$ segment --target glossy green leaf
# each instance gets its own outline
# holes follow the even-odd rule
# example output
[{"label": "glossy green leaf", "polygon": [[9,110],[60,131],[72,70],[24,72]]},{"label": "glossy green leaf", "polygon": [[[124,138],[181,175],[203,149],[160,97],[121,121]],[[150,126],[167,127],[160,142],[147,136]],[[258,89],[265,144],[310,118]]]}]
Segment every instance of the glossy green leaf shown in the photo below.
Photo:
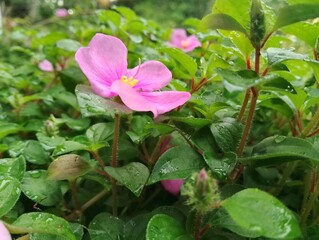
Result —
[{"label": "glossy green leaf", "polygon": [[242,126],[236,119],[230,118],[226,118],[221,122],[213,123],[210,127],[210,129],[217,144],[221,150],[223,152],[227,152],[231,151],[235,152],[241,138],[242,132]]},{"label": "glossy green leaf", "polygon": [[114,114],[130,114],[132,111],[124,105],[118,103],[113,101],[99,96],[92,92],[91,88],[88,86],[82,85],[78,85],[76,88],[75,92],[79,103],[82,115],[86,117],[91,116],[96,116],[101,115],[114,117]]},{"label": "glossy green leaf", "polygon": [[230,16],[234,19],[248,32],[249,32],[250,18],[249,14],[251,5],[251,0],[240,0],[236,1],[230,0],[216,0],[213,6],[213,8],[212,12],[215,14],[226,14]]},{"label": "glossy green leaf", "polygon": [[315,147],[311,143],[306,140],[299,138],[280,136],[272,136],[263,140],[259,143],[253,147],[251,152],[248,156],[238,159],[244,164],[251,164],[255,166],[273,165],[274,164],[292,161],[298,160],[307,159],[317,162],[319,161],[319,153]]},{"label": "glossy green leaf", "polygon": [[88,130],[87,128],[86,134],[87,138],[93,143],[98,143],[103,141],[107,142],[106,141],[110,140],[113,135],[114,131],[114,123],[99,123],[92,125]]},{"label": "glossy green leaf", "polygon": [[[36,233],[32,233],[29,240],[65,240],[65,238],[60,236],[50,234]],[[70,228],[74,234],[76,238],[76,240],[82,240],[82,239],[84,232],[83,227],[81,224],[77,223],[70,223]]]},{"label": "glossy green leaf", "polygon": [[319,28],[319,26],[316,25],[308,22],[297,22],[297,23],[286,26],[281,29],[283,32],[294,35],[301,40],[302,40],[310,46],[313,47],[315,46],[318,36]]},{"label": "glossy green leaf", "polygon": [[270,65],[274,65],[282,62],[288,60],[303,60],[308,58],[308,56],[307,55],[293,52],[291,49],[273,48],[269,48],[266,50],[267,54],[268,64]]},{"label": "glossy green leaf", "polygon": [[299,4],[289,5],[285,7],[280,8],[277,14],[277,20],[275,24],[274,29],[275,30],[284,26],[292,24],[298,22],[306,20],[311,18],[315,18],[319,17],[319,4],[317,3],[308,3],[310,4],[305,3],[301,3]]},{"label": "glossy green leaf", "polygon": [[61,183],[59,182],[47,179],[47,170],[33,170],[31,171],[27,171],[24,176],[21,183],[21,189],[24,194],[30,199],[35,202],[45,206],[53,206],[61,202],[62,198]]},{"label": "glossy green leaf", "polygon": [[56,147],[53,153],[53,156],[56,156],[68,153],[75,151],[83,150],[87,150],[88,148],[88,146],[78,142],[74,141],[66,141],[61,144],[57,146]]},{"label": "glossy green leaf", "polygon": [[35,164],[46,164],[50,162],[50,159],[48,153],[44,151],[44,150],[39,142],[34,140],[28,140],[25,144],[22,155],[23,155],[28,162]]},{"label": "glossy green leaf", "polygon": [[15,234],[32,233],[42,233],[55,235],[63,237],[63,240],[76,240],[76,238],[72,231],[70,226],[68,222],[62,218],[56,216],[52,214],[43,212],[32,212],[26,213],[21,215],[16,221],[9,225],[10,232]]},{"label": "glossy green leaf", "polygon": [[[186,236],[186,232],[181,224],[173,218],[167,215],[163,214],[157,214],[151,218],[147,226],[146,235],[146,240],[158,240],[185,239],[193,239],[187,236]],[[181,237],[185,236],[184,238]]]},{"label": "glossy green leaf", "polygon": [[6,158],[0,159],[0,175],[7,174],[14,178],[18,180],[21,180],[26,170],[26,164],[25,159],[21,156],[14,158]]},{"label": "glossy green leaf", "polygon": [[19,199],[21,191],[20,188],[20,182],[16,179],[6,174],[1,174],[0,179],[0,217],[1,217],[11,210]]},{"label": "glossy green leaf", "polygon": [[185,123],[190,126],[197,128],[200,128],[205,126],[211,123],[211,120],[210,120],[206,118],[196,118],[192,116],[188,116],[190,117],[171,117],[171,119],[177,122],[180,122]]},{"label": "glossy green leaf", "polygon": [[236,154],[232,152],[229,152],[225,154],[221,154],[221,156],[216,156],[218,155],[211,151],[206,151],[203,153],[203,157],[205,161],[206,162],[215,178],[221,180],[225,180],[229,174],[234,168],[237,161],[236,156]]},{"label": "glossy green leaf", "polygon": [[90,222],[89,229],[88,229],[91,239],[98,240],[116,240],[121,239],[123,238],[124,230],[123,232],[124,226],[124,222],[120,219],[111,215],[112,214],[106,213],[101,213],[97,215],[96,215],[92,221]]},{"label": "glossy green leaf", "polygon": [[181,50],[176,48],[162,48],[161,51],[167,54],[175,60],[188,72],[191,77],[194,77],[197,70],[197,64],[192,57],[191,57],[185,53]]},{"label": "glossy green leaf", "polygon": [[264,237],[276,239],[291,239],[301,237],[301,231],[294,214],[282,203],[278,199],[267,193],[257,189],[245,189],[228,198],[221,203],[222,207],[226,210],[234,222],[240,227],[260,237]]},{"label": "glossy green leaf", "polygon": [[163,153],[163,155],[159,158],[154,167],[148,182],[150,184],[160,181],[160,180],[171,179],[185,178],[190,176],[194,171],[198,171],[204,167],[204,163],[200,155],[191,148],[187,146],[178,146],[170,149]]},{"label": "glossy green leaf", "polygon": [[107,173],[111,176],[117,181],[122,184],[130,190],[137,196],[138,196],[142,193],[143,188],[147,181],[149,176],[149,172],[148,168],[144,165],[138,162],[131,162],[122,167],[115,168],[111,167],[108,166],[104,168]]},{"label": "glossy green leaf", "polygon": [[241,32],[245,34],[245,35],[249,35],[248,34],[243,26],[235,19],[231,16],[221,13],[211,13],[204,17],[201,21],[198,28],[199,30],[210,29],[211,29],[232,30]]}]

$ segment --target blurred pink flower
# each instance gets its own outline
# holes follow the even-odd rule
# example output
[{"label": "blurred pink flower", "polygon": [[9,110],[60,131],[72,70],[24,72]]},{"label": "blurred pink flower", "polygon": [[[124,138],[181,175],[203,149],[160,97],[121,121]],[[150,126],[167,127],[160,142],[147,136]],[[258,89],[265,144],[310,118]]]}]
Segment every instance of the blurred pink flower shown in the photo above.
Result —
[{"label": "blurred pink flower", "polygon": [[[39,62],[38,67],[43,71],[49,72],[53,72],[54,70],[54,68],[51,62],[47,60],[42,60],[44,61]],[[61,70],[61,68],[58,64],[57,66],[57,70]]]},{"label": "blurred pink flower", "polygon": [[76,53],[75,58],[82,70],[89,80],[93,90],[97,94],[103,97],[108,98],[119,96],[124,104],[132,110],[145,112],[150,111],[154,114],[154,118],[183,104],[188,101],[191,95],[187,92],[171,91],[157,91],[168,84],[171,80],[172,75],[168,68],[163,63],[156,61],[148,61],[139,65],[132,69],[127,69],[127,56],[128,50],[122,41],[115,37],[98,33],[93,37],[88,46],[80,48]]},{"label": "blurred pink flower", "polygon": [[162,180],[161,183],[164,189],[168,192],[176,196],[179,194],[181,187],[183,184],[184,180],[182,179],[176,179],[174,180]]},{"label": "blurred pink flower", "polygon": [[64,18],[68,16],[69,14],[68,15],[68,10],[64,8],[58,8],[60,9],[56,9],[55,14],[56,16],[60,18]]},{"label": "blurred pink flower", "polygon": [[174,29],[171,34],[171,38],[169,44],[171,47],[175,47],[181,49],[185,52],[189,52],[193,50],[197,47],[201,47],[201,43],[195,35],[193,35],[187,36],[186,30],[182,29]]},{"label": "blurred pink flower", "polygon": [[0,221],[0,237],[1,237],[0,239],[3,240],[12,240],[11,236],[9,232],[3,223]]}]

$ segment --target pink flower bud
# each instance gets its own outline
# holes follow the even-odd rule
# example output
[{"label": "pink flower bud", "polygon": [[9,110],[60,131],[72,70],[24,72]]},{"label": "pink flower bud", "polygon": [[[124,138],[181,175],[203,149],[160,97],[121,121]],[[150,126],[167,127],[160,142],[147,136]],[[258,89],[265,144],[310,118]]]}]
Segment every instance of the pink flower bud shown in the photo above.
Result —
[{"label": "pink flower bud", "polygon": [[2,222],[0,220],[0,234],[1,240],[12,240],[11,236],[8,230]]},{"label": "pink flower bud", "polygon": [[68,16],[69,14],[68,15],[68,10],[64,8],[58,8],[60,9],[56,9],[55,14],[56,16],[60,18],[64,18]]},{"label": "pink flower bud", "polygon": [[176,196],[179,194],[181,187],[183,184],[184,180],[182,179],[176,179],[174,180],[162,180],[161,183],[164,189],[168,192]]}]

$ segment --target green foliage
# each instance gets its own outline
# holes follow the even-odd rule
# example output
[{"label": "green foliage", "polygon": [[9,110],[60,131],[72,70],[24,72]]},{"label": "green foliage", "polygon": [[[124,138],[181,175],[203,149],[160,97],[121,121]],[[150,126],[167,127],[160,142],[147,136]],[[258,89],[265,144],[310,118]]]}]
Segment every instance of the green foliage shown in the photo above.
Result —
[{"label": "green foliage", "polygon": [[[196,1],[171,1],[168,7],[160,1],[136,1],[133,9],[120,6],[109,6],[109,1],[64,1],[64,7],[69,8],[68,16],[60,18],[53,14],[60,1],[32,1],[39,14],[32,15],[32,7],[26,19],[13,18],[21,1],[11,1],[12,15],[1,22],[0,67],[0,217],[14,238],[41,240],[154,239],[159,240],[180,239],[314,239],[318,238],[319,207],[318,203],[319,123],[319,60],[318,1],[306,0],[216,0],[209,14],[198,20],[208,8]],[[128,49],[128,69],[150,60],[162,61],[172,73],[172,80],[162,91],[185,91],[192,94],[187,103],[154,119],[150,112],[136,112],[125,106],[119,97],[105,98],[94,92],[74,57],[79,48],[86,47],[96,33],[108,34],[121,39]],[[202,45],[189,52],[169,46],[172,21],[177,21],[179,25],[198,38]],[[39,67],[43,60],[47,60],[53,65],[46,69]],[[157,22],[144,17],[151,14]],[[180,187],[185,194],[179,195]]]}]

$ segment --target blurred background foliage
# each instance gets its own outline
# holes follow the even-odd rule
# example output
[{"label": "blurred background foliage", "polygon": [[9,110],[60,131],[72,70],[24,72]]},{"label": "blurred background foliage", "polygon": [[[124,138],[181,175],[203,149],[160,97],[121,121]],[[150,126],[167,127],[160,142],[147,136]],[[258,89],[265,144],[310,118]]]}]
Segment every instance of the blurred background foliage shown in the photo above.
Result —
[{"label": "blurred background foliage", "polygon": [[139,16],[155,21],[166,26],[174,27],[180,25],[186,18],[191,17],[201,18],[210,11],[212,5],[214,0],[156,0],[0,0],[3,9],[5,4],[5,12],[7,16],[29,18],[33,21],[35,21],[51,17],[54,13],[55,8],[78,9],[76,8],[87,9],[88,11],[100,8],[111,8],[113,5],[130,7],[139,14]]}]

